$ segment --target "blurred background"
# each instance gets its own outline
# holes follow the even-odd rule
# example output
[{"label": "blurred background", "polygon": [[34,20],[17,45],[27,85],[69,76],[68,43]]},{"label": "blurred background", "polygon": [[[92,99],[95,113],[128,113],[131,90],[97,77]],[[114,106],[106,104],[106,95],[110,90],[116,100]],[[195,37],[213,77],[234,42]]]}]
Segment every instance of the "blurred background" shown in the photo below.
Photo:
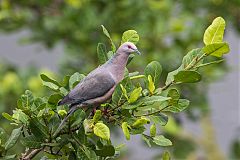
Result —
[{"label": "blurred background", "polygon": [[[190,107],[183,113],[172,117],[166,127],[160,131],[167,135],[173,141],[174,146],[167,148],[154,147],[150,148],[142,142],[140,137],[136,136],[130,141],[125,141],[121,132],[116,132],[114,144],[126,143],[126,147],[120,159],[133,160],[159,159],[163,150],[169,150],[175,159],[199,159],[204,160],[219,159],[240,159],[240,106],[239,83],[240,75],[239,71],[240,33],[240,0],[204,0],[200,1],[184,0],[179,1],[171,0],[67,0],[43,0],[39,1],[33,0],[0,0],[0,112],[11,112],[16,106],[17,99],[25,89],[31,89],[35,95],[43,95],[47,93],[42,85],[39,74],[44,72],[58,79],[62,79],[64,75],[77,72],[87,73],[98,66],[96,52],[97,42],[103,42],[108,44],[108,40],[104,36],[101,29],[102,24],[108,29],[116,45],[119,45],[122,33],[130,28],[136,30],[140,36],[138,47],[143,54],[142,56],[136,56],[128,68],[133,71],[137,70],[141,72],[150,61],[155,60],[161,62],[164,72],[161,80],[163,84],[168,72],[178,68],[184,55],[192,49],[203,46],[202,38],[205,30],[215,17],[222,16],[226,21],[227,27],[225,33],[225,39],[230,45],[231,53],[225,56],[226,61],[220,64],[209,66],[201,70],[204,80],[197,84],[189,84],[180,86],[182,96],[192,101]],[[0,121],[1,125],[9,134],[12,127],[1,115]]]}]

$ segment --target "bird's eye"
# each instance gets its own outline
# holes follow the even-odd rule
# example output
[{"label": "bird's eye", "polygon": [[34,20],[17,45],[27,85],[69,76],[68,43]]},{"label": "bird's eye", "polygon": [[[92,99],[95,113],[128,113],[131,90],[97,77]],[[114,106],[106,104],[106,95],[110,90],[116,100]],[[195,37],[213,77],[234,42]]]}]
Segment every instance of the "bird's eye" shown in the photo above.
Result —
[{"label": "bird's eye", "polygon": [[130,45],[126,46],[130,49],[131,49],[131,46]]}]

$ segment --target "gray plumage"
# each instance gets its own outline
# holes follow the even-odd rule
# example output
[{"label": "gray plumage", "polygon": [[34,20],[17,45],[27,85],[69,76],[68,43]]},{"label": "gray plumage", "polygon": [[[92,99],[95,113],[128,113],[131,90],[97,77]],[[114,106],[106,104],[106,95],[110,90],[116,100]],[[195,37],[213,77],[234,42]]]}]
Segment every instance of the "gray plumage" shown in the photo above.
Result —
[{"label": "gray plumage", "polygon": [[140,54],[136,47],[133,43],[129,42],[124,42],[118,49],[113,57],[104,64],[100,66],[91,72],[76,86],[59,102],[59,105],[70,104],[70,109],[66,117],[62,121],[54,135],[56,136],[69,116],[79,107],[87,106],[92,105],[97,105],[102,103],[109,99],[114,91],[117,84],[123,79],[124,75],[124,70],[126,66],[129,55],[133,52]]}]

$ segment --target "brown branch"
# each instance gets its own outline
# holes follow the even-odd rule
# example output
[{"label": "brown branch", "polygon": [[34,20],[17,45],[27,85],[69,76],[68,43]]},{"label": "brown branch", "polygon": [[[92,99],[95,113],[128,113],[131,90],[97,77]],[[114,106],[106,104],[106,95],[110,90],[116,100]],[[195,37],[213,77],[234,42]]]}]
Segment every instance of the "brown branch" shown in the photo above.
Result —
[{"label": "brown branch", "polygon": [[34,149],[30,151],[28,151],[25,153],[23,153],[21,158],[19,159],[22,160],[30,160],[35,157],[38,153],[44,149],[45,148],[42,148],[38,149]]}]

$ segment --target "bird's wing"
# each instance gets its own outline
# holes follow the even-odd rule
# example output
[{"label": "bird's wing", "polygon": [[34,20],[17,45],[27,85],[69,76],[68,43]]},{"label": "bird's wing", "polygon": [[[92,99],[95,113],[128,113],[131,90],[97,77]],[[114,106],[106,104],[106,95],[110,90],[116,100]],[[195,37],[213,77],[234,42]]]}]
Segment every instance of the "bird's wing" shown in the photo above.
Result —
[{"label": "bird's wing", "polygon": [[72,90],[70,92],[67,96],[63,98],[63,99],[60,103],[61,105],[66,104],[81,103],[88,100],[93,99],[104,96],[108,91],[114,87],[116,83],[109,72],[103,71],[99,70],[101,71],[91,73],[87,76]]}]

